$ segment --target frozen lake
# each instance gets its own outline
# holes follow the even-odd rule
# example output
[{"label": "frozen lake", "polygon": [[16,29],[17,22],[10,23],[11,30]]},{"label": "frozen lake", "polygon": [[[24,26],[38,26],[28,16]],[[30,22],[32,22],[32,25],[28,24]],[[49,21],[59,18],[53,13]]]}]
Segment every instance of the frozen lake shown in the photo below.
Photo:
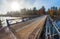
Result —
[{"label": "frozen lake", "polygon": [[22,21],[21,17],[0,17],[1,22],[2,20],[2,25],[5,26],[7,26],[6,19],[8,19],[10,24],[15,24],[13,23],[21,22]]}]

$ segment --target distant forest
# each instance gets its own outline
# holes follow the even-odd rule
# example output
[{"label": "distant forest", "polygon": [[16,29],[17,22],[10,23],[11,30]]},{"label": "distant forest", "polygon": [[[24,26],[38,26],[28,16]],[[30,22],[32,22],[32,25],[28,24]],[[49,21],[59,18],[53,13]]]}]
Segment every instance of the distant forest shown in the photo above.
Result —
[{"label": "distant forest", "polygon": [[60,8],[54,7],[52,7],[46,11],[45,7],[43,5],[42,8],[41,7],[38,11],[35,6],[33,9],[25,9],[27,8],[22,9],[19,11],[11,11],[9,12],[8,10],[7,14],[3,15],[0,15],[1,16],[14,16],[27,15],[43,15],[48,14],[53,17],[55,15],[60,15]]}]

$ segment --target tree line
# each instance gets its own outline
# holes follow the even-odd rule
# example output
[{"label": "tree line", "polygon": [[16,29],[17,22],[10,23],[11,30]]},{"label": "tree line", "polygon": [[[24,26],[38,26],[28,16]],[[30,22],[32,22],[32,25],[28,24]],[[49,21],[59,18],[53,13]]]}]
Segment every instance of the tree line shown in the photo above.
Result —
[{"label": "tree line", "polygon": [[41,6],[43,7],[37,10],[35,6],[33,9],[25,9],[27,8],[22,9],[19,11],[13,11],[7,12],[6,16],[7,15],[10,16],[14,15],[14,16],[27,15],[40,15],[49,14],[50,16],[59,15],[60,15],[60,8],[54,7],[52,7],[46,11],[46,10],[44,6]]}]

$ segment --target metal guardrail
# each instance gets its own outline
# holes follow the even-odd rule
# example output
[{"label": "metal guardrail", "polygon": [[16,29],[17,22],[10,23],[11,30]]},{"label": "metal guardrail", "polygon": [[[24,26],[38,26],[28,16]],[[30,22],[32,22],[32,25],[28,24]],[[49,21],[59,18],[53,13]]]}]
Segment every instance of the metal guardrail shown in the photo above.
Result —
[{"label": "metal guardrail", "polygon": [[45,35],[45,39],[49,39],[50,38],[51,39],[52,38],[51,35],[52,37],[51,33],[51,29],[50,31],[51,27],[49,24],[49,19],[47,18],[45,29],[46,29]]},{"label": "metal guardrail", "polygon": [[51,27],[55,27],[54,28],[57,33],[59,37],[59,39],[60,39],[60,30],[58,26],[53,20],[53,19],[50,18],[50,15],[49,18],[53,26]]}]

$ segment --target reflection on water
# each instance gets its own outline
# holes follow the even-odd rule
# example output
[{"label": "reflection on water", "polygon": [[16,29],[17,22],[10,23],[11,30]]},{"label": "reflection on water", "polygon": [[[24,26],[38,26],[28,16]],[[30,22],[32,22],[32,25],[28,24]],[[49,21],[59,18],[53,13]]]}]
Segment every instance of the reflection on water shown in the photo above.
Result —
[{"label": "reflection on water", "polygon": [[55,21],[58,26],[60,27],[60,20],[57,20]]},{"label": "reflection on water", "polygon": [[0,17],[1,20],[8,19],[20,19],[22,17]]},{"label": "reflection on water", "polygon": [[9,23],[12,24],[19,22],[23,21],[22,20],[21,17],[0,17],[1,22],[2,20],[2,24],[3,28],[5,26],[7,26],[6,19],[9,20]]}]

